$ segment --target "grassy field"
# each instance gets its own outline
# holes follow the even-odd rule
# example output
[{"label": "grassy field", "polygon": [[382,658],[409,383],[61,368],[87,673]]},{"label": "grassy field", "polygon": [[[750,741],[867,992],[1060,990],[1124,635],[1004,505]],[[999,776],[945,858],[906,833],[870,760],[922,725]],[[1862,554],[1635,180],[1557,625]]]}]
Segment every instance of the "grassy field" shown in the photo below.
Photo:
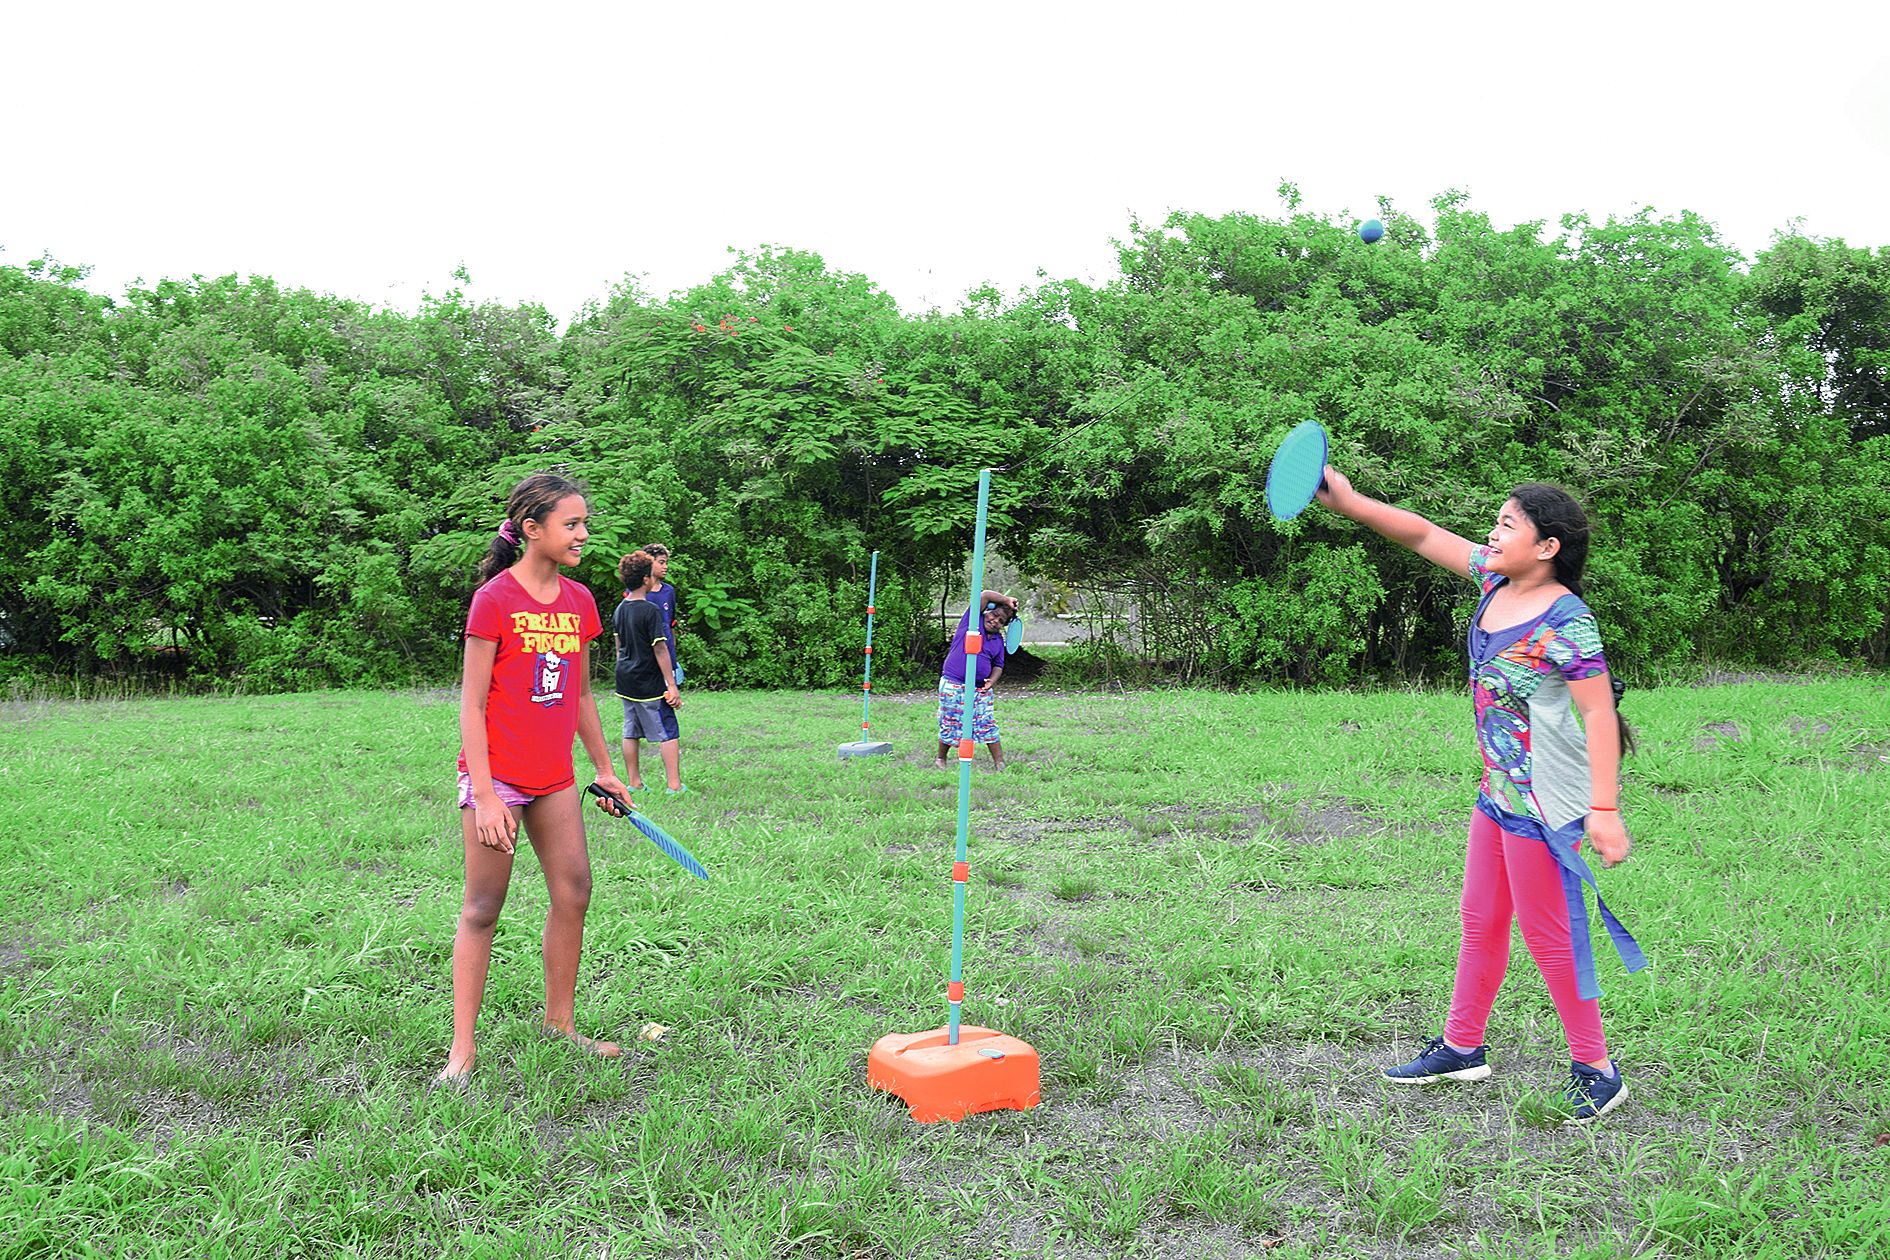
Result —
[{"label": "grassy field", "polygon": [[538,1035],[543,882],[523,851],[496,946],[475,1080],[465,1092],[428,1090],[449,1038],[449,947],[460,894],[460,831],[451,800],[456,698],[447,692],[5,705],[0,721],[0,1255],[1381,1256],[1879,1256],[1890,1252],[1890,845],[1890,690],[1867,679],[1661,689],[1629,698],[1643,740],[1623,798],[1637,856],[1601,880],[1655,966],[1629,977],[1600,941],[1605,1024],[1634,1096],[1596,1130],[1562,1128],[1555,1107],[1568,1059],[1552,1006],[1519,941],[1489,1035],[1495,1078],[1481,1085],[1394,1092],[1377,1074],[1440,1028],[1454,959],[1462,841],[1478,763],[1464,694],[1007,693],[998,705],[1012,768],[975,774],[965,1017],[1029,1040],[1043,1055],[1043,1105],[924,1127],[864,1082],[871,1041],[944,1023],[956,772],[934,771],[930,695],[878,696],[873,715],[895,756],[842,764],[833,747],[858,732],[851,695],[698,695],[685,714],[687,798],[644,802],[717,876],[692,882],[621,824],[589,811],[596,885],[579,988],[579,1027],[629,1040],[652,1020],[672,1031],[604,1063]]}]

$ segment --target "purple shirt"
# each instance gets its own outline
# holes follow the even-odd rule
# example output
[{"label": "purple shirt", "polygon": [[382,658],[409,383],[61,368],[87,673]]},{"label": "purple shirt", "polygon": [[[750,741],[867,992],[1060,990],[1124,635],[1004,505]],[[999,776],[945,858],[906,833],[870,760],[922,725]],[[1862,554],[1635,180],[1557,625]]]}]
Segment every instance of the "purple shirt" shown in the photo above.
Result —
[{"label": "purple shirt", "polygon": [[670,632],[673,643],[674,630],[677,613],[677,594],[674,586],[666,582],[660,582],[657,588],[647,594],[646,599],[663,611],[666,630]]},{"label": "purple shirt", "polygon": [[[972,612],[969,608],[961,619],[942,667],[941,677],[962,684],[965,680],[966,639]],[[984,634],[982,647],[976,659],[976,682],[981,685],[987,680],[994,669],[1001,668],[1007,659],[1002,631],[996,634]]]}]

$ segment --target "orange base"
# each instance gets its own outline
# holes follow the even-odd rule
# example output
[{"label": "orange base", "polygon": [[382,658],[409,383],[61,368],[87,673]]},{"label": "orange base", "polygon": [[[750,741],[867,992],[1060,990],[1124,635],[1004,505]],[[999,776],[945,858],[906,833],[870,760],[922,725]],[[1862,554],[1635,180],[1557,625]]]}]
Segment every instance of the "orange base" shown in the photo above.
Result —
[{"label": "orange base", "polygon": [[877,1040],[868,1054],[868,1085],[885,1090],[905,1099],[914,1120],[923,1123],[963,1120],[967,1114],[1000,1109],[1030,1109],[1040,1102],[1039,1056],[1033,1047],[1018,1039],[986,1028],[961,1024],[959,1044],[948,1044],[948,1028],[912,1034],[890,1034]]}]

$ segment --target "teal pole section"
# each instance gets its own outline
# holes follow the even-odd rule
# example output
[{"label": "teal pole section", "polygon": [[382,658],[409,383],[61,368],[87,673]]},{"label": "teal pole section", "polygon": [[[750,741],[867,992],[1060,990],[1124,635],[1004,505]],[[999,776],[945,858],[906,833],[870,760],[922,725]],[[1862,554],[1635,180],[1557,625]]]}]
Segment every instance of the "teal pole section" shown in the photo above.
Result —
[{"label": "teal pole section", "polygon": [[958,1045],[963,988],[963,934],[968,866],[969,801],[973,758],[972,715],[977,684],[976,661],[982,643],[983,625],[982,596],[990,471],[987,467],[980,472],[976,515],[969,618],[966,641],[964,705],[961,714],[956,839],[956,858],[953,870],[954,901],[950,983],[948,987],[949,1015],[948,1044]]},{"label": "teal pole section", "polygon": [[869,601],[867,610],[865,656],[865,670],[863,687],[862,742],[870,738],[870,683],[872,659],[872,640],[873,618],[875,610],[877,560],[878,551],[871,553],[869,584]]}]

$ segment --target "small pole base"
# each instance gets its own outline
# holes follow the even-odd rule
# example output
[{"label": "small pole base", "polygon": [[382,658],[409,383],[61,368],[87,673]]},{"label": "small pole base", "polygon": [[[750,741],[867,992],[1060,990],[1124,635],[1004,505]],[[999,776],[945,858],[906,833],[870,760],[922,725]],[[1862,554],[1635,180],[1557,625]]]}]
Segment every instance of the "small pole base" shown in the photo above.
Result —
[{"label": "small pole base", "polygon": [[886,741],[855,741],[838,745],[838,757],[842,759],[890,754],[893,746]]},{"label": "small pole base", "polygon": [[1039,1060],[1036,1049],[1018,1039],[987,1028],[961,1024],[958,1044],[950,1045],[948,1027],[914,1034],[888,1034],[874,1043],[868,1057],[868,1087],[889,1091],[904,1100],[916,1122],[961,1121],[969,1114],[1000,1109],[1027,1110],[1041,1102]]}]

